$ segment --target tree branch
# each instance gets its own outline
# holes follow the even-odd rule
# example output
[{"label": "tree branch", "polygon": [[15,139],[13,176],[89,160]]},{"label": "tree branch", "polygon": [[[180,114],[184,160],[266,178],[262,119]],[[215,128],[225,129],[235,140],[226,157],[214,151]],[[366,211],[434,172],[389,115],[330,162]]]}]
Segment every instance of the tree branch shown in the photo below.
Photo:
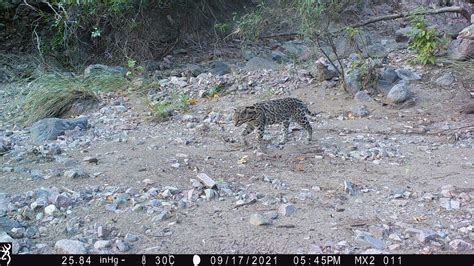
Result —
[{"label": "tree branch", "polygon": [[[365,26],[376,22],[390,20],[407,17],[414,15],[432,15],[444,13],[457,13],[462,15],[466,20],[470,21],[470,16],[469,12],[465,9],[461,7],[457,6],[452,6],[450,7],[446,7],[437,9],[429,10],[423,10],[411,12],[405,12],[397,14],[393,14],[382,16],[372,18],[363,22],[351,25],[348,27],[356,28]],[[293,37],[298,36],[303,34],[297,32],[291,32],[287,33],[283,33],[259,37],[262,39],[280,37]],[[331,33],[337,33],[346,29],[344,28]]]},{"label": "tree branch", "polygon": [[431,10],[425,10],[410,12],[405,12],[398,14],[394,14],[376,17],[368,20],[364,22],[359,23],[349,26],[355,28],[364,26],[373,23],[381,21],[390,20],[407,17],[414,15],[430,15],[444,13],[457,13],[462,15],[466,20],[470,21],[470,16],[469,12],[465,9],[461,7],[455,6],[450,6],[452,7],[448,7]]}]

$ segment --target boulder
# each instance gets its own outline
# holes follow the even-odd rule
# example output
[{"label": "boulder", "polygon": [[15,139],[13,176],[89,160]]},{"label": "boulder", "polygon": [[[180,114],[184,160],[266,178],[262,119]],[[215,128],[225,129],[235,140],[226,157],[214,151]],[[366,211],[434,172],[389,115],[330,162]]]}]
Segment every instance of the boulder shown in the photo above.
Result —
[{"label": "boulder", "polygon": [[45,141],[52,140],[56,140],[58,136],[63,135],[66,130],[72,130],[78,127],[83,130],[87,129],[88,125],[88,120],[85,116],[80,118],[72,119],[46,118],[38,121],[32,125],[30,132],[31,136],[33,142],[37,143],[41,143]]},{"label": "boulder", "polygon": [[409,90],[408,85],[404,82],[402,82],[392,87],[387,96],[387,100],[391,103],[397,104],[402,103],[410,98],[411,94]]},{"label": "boulder", "polygon": [[109,66],[101,64],[92,64],[94,65],[89,65],[84,71],[84,76],[106,75],[107,75],[127,76],[126,75],[128,71],[125,67],[117,66]]},{"label": "boulder", "polygon": [[248,61],[245,66],[245,70],[250,71],[255,71],[265,69],[274,70],[278,68],[278,65],[274,62],[265,58],[259,57],[254,57]]},{"label": "boulder", "polygon": [[448,46],[447,53],[449,58],[455,60],[461,61],[469,59],[474,57],[474,40],[457,38],[459,39],[453,40],[451,41]]}]

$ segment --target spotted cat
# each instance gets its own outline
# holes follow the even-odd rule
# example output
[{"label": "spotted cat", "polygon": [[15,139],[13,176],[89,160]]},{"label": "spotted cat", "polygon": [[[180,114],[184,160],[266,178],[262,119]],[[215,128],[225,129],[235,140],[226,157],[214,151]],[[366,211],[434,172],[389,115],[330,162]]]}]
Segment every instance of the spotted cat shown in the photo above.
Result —
[{"label": "spotted cat", "polygon": [[251,106],[243,107],[236,109],[233,116],[233,121],[235,126],[238,127],[245,123],[248,123],[245,129],[241,134],[242,140],[245,145],[248,145],[244,137],[257,129],[257,133],[256,138],[262,148],[264,130],[266,126],[279,123],[283,124],[283,137],[279,144],[284,144],[288,139],[288,132],[290,121],[291,120],[297,123],[305,129],[308,134],[307,138],[308,144],[312,139],[312,128],[306,116],[307,113],[311,116],[315,116],[315,114],[309,111],[305,104],[301,100],[294,98],[285,98],[279,99],[257,103]]}]

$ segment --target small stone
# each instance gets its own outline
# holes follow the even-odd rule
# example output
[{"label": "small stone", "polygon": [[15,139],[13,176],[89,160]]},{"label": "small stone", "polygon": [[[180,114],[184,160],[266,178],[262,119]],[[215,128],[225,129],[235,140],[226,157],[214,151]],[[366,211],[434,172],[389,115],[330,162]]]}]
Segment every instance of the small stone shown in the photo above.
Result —
[{"label": "small stone", "polygon": [[161,211],[157,216],[153,217],[152,221],[156,221],[160,222],[166,220],[170,218],[170,214],[169,212],[165,210],[166,211]]},{"label": "small stone", "polygon": [[163,198],[168,198],[172,196],[172,192],[171,194],[170,190],[166,189],[167,190],[164,190],[161,194]]},{"label": "small stone", "polygon": [[416,80],[420,80],[421,78],[419,75],[412,71],[407,69],[396,69],[395,71],[400,79],[408,81]]},{"label": "small stone", "polygon": [[389,83],[395,83],[399,78],[397,73],[393,67],[388,67],[383,70],[381,77],[381,79],[388,82]]},{"label": "small stone", "polygon": [[389,245],[388,248],[391,252],[392,251],[400,249],[400,246],[402,245],[398,244],[391,244],[393,245]]},{"label": "small stone", "polygon": [[94,248],[97,249],[103,249],[111,247],[111,241],[109,240],[99,240],[94,243]]},{"label": "small stone", "polygon": [[450,72],[448,73],[446,73],[440,77],[435,80],[435,84],[439,85],[440,86],[448,86],[452,85],[455,81],[455,79],[454,75]]},{"label": "small stone", "polygon": [[116,243],[116,248],[121,252],[125,252],[130,250],[130,245],[125,242],[121,240],[117,240]]},{"label": "small stone", "polygon": [[363,91],[359,91],[354,95],[354,99],[361,102],[368,102],[373,100],[369,94],[367,92]]},{"label": "small stone", "polygon": [[34,170],[31,170],[31,175],[33,179],[43,179],[43,175],[41,170],[36,169],[32,169]]},{"label": "small stone", "polygon": [[392,233],[387,237],[392,240],[401,242],[402,240],[401,238],[398,234]]},{"label": "small stone", "polygon": [[24,236],[25,232],[25,228],[21,227],[15,227],[10,230],[10,236],[14,238],[22,238]]},{"label": "small stone", "polygon": [[[443,185],[441,188],[441,195],[442,195],[447,198],[448,198],[452,197],[455,190],[455,188],[454,186],[449,184],[450,185]],[[450,127],[446,128],[449,129],[449,128]]]},{"label": "small stone", "polygon": [[449,242],[450,247],[456,251],[472,251],[472,244],[469,243],[461,239],[456,239]]},{"label": "small stone", "polygon": [[98,164],[98,159],[96,157],[88,156],[86,157],[85,158],[84,156],[83,161],[90,163],[93,163]]},{"label": "small stone", "polygon": [[375,237],[381,239],[386,238],[389,232],[389,228],[388,225],[380,224],[376,224],[378,225],[372,225],[368,227],[369,233],[370,233]]},{"label": "small stone", "polygon": [[45,214],[50,216],[54,215],[54,214],[57,210],[56,206],[53,204],[48,205],[47,208],[46,206],[44,210]]},{"label": "small stone", "polygon": [[87,251],[83,242],[77,240],[63,239],[56,242],[54,248],[56,254],[83,254],[87,253]]},{"label": "small stone", "polygon": [[52,198],[51,202],[55,205],[59,207],[63,207],[64,208],[69,206],[72,205],[73,201],[69,196],[62,194],[58,194]]},{"label": "small stone", "polygon": [[86,178],[90,176],[84,171],[82,170],[68,170],[64,172],[64,176],[67,178],[75,179],[76,178]]},{"label": "small stone", "polygon": [[257,214],[252,214],[250,217],[250,224],[258,226],[263,225],[269,225],[271,224],[271,220],[270,220],[265,216],[261,214],[255,213]]},{"label": "small stone", "polygon": [[267,213],[267,217],[268,217],[273,220],[278,218],[278,212],[274,211],[269,212]]},{"label": "small stone", "polygon": [[208,201],[209,200],[216,198],[218,196],[217,192],[213,189],[205,189],[205,197]]},{"label": "small stone", "polygon": [[356,237],[357,240],[360,240],[368,244],[374,248],[379,250],[383,250],[385,247],[385,245],[383,241],[376,238],[375,238],[367,232],[356,230],[355,233],[357,234]]},{"label": "small stone", "polygon": [[37,238],[39,235],[39,231],[37,227],[35,226],[31,226],[27,228],[25,232],[25,237],[30,239]]},{"label": "small stone", "polygon": [[418,241],[422,243],[426,243],[427,241],[434,240],[440,236],[435,232],[430,230],[422,230],[418,236]]},{"label": "small stone", "polygon": [[105,205],[105,209],[112,212],[116,212],[117,210],[117,206],[118,208],[117,204],[113,204],[115,203],[111,204],[107,204]]},{"label": "small stone", "polygon": [[279,208],[279,213],[283,215],[284,216],[291,216],[295,213],[297,209],[296,208],[293,204],[282,204]]},{"label": "small stone", "polygon": [[206,174],[204,173],[199,173],[197,176],[198,179],[208,188],[214,188],[216,186],[216,182]]},{"label": "small stone", "polygon": [[127,233],[124,238],[125,241],[128,242],[135,242],[139,240],[139,237],[133,234],[129,233]]},{"label": "small stone", "polygon": [[460,208],[460,202],[456,200],[453,200],[449,198],[440,198],[439,201],[440,206],[444,208],[449,211],[450,210],[455,210]]},{"label": "small stone", "polygon": [[11,242],[13,246],[12,249],[12,253],[14,254],[18,254],[20,247],[20,245],[18,241],[14,239],[9,235],[5,232],[4,231],[0,231],[0,242]]},{"label": "small stone", "polygon": [[182,200],[179,200],[177,204],[179,209],[185,209],[187,208],[187,204],[186,201]]},{"label": "small stone", "polygon": [[370,113],[368,109],[365,105],[363,105],[358,107],[353,110],[353,114],[359,117],[365,117],[369,115]]},{"label": "small stone", "polygon": [[351,181],[345,180],[344,183],[344,191],[350,195],[353,196],[358,194],[358,190]]},{"label": "small stone", "polygon": [[309,250],[309,254],[322,254],[324,253],[320,246],[315,244],[311,244]]}]

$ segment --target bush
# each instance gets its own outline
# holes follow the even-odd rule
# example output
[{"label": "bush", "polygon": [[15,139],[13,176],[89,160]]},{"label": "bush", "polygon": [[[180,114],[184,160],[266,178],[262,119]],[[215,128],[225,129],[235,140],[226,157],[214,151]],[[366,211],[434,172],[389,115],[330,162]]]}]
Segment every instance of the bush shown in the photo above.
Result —
[{"label": "bush", "polygon": [[412,63],[425,65],[428,64],[435,64],[436,60],[435,53],[440,46],[441,39],[438,36],[436,29],[432,28],[428,28],[426,21],[424,16],[419,15],[417,16],[412,16],[410,19],[410,23],[413,29],[410,33],[412,40],[409,46],[409,48],[413,49],[416,54],[415,58],[411,60]]},{"label": "bush", "polygon": [[62,60],[63,64],[76,70],[83,68],[86,64],[97,63],[126,65],[129,58],[135,59],[140,66],[145,60],[153,60],[167,54],[184,39],[196,33],[200,35],[205,34],[218,22],[232,17],[233,11],[237,10],[250,1],[212,0],[111,0],[104,1],[88,0],[50,0],[48,1],[36,1],[30,5],[20,5],[17,12],[19,19],[11,22],[13,28],[18,29],[23,25],[25,39],[30,37],[33,42],[32,48],[36,49],[43,59],[51,55]]}]

